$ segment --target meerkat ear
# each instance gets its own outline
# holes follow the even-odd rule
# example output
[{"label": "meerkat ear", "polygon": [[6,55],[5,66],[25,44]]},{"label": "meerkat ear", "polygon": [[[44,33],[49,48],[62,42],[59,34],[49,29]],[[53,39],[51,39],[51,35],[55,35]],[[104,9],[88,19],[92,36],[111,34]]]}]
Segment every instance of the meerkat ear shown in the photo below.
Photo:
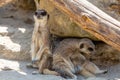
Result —
[{"label": "meerkat ear", "polygon": [[80,49],[84,48],[84,43],[81,43],[79,47]]},{"label": "meerkat ear", "polygon": [[49,17],[50,17],[48,13],[47,17],[48,16],[47,20],[48,19],[49,21]]}]

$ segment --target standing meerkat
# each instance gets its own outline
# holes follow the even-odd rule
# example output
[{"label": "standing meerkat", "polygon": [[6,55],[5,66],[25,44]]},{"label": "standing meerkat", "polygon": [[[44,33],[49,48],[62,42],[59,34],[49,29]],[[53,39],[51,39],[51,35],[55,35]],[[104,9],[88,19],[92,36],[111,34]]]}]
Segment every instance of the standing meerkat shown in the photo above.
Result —
[{"label": "standing meerkat", "polygon": [[106,72],[106,70],[101,70],[93,63],[87,60],[85,56],[88,56],[95,53],[95,46],[92,42],[92,41],[86,38],[82,38],[84,39],[66,39],[60,42],[59,46],[56,48],[53,54],[53,69],[59,73],[62,74],[60,75],[66,78],[76,78],[75,74],[77,74],[77,73],[82,75],[86,77],[92,77],[95,75],[93,74],[102,73]]},{"label": "standing meerkat", "polygon": [[34,15],[35,26],[33,32],[32,38],[31,49],[31,56],[32,64],[26,65],[29,66],[35,67],[39,69],[40,70],[33,73],[38,73],[38,72],[40,73],[47,74],[51,73],[50,74],[58,75],[59,74],[53,71],[49,70],[51,58],[52,58],[52,55],[50,47],[50,39],[49,26],[48,28],[47,23],[49,18],[49,14],[44,10],[37,10]]},{"label": "standing meerkat", "polygon": [[49,30],[47,24],[49,17],[48,13],[44,10],[37,10],[34,15],[33,18],[34,16],[34,21],[35,21],[33,33],[32,38],[31,51],[31,55],[32,61],[33,63],[40,60],[42,57],[43,53],[45,53],[51,55],[50,44],[50,35]]}]

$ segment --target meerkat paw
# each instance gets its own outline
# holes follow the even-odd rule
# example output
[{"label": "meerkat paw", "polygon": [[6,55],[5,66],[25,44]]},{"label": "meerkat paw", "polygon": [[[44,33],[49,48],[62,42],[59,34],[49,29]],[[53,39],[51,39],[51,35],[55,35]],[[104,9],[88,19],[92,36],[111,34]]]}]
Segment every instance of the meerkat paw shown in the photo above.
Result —
[{"label": "meerkat paw", "polygon": [[32,63],[29,63],[25,66],[28,68],[33,68],[33,67]]},{"label": "meerkat paw", "polygon": [[38,69],[38,66],[34,64],[30,63],[29,63],[25,66],[28,68],[33,68]]},{"label": "meerkat paw", "polygon": [[77,78],[77,76],[75,75],[68,75],[70,76],[66,75],[68,76],[63,76],[67,79],[74,80],[75,79],[76,80]]},{"label": "meerkat paw", "polygon": [[104,74],[108,72],[108,70],[98,70],[94,72],[96,73],[94,74]]},{"label": "meerkat paw", "polygon": [[102,70],[103,75],[104,74],[108,73],[108,70]]},{"label": "meerkat paw", "polygon": [[33,70],[32,75],[36,75],[39,74],[39,71],[34,71]]}]

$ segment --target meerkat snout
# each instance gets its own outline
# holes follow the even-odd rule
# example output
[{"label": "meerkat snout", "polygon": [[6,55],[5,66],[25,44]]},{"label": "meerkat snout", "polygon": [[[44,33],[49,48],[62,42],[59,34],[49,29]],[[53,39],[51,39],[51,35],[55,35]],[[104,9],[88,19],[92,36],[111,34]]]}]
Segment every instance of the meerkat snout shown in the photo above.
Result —
[{"label": "meerkat snout", "polygon": [[45,27],[48,21],[49,17],[49,15],[46,10],[42,9],[38,10],[36,10],[33,16],[34,18],[35,24],[36,26]]}]

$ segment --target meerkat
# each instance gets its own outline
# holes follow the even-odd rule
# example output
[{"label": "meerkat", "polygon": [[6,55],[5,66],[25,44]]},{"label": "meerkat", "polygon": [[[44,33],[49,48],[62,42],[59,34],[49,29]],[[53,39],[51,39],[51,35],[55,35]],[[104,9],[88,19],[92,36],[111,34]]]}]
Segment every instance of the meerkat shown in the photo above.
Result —
[{"label": "meerkat", "polygon": [[39,69],[39,71],[35,71],[34,73],[38,73],[49,74],[49,73],[54,75],[58,75],[57,72],[56,72],[49,70],[50,64],[50,63],[52,56],[50,45],[50,39],[49,26],[48,28],[47,24],[49,17],[49,15],[45,10],[41,9],[42,10],[37,10],[34,15],[33,18],[34,16],[35,26],[33,32],[32,38],[31,49],[31,56],[32,64],[28,64],[27,67],[33,66],[31,67],[35,68],[34,67]]},{"label": "meerkat", "polygon": [[91,62],[86,59],[86,56],[88,56],[92,54],[95,54],[95,46],[91,40],[86,38],[82,38],[84,39],[66,39],[60,42],[59,46],[57,46],[53,54],[53,62],[52,66],[53,66],[52,68],[59,73],[60,73],[60,75],[66,78],[76,78],[75,74],[80,74],[86,77],[92,77],[96,75],[93,75],[99,73],[103,73],[107,70],[100,70],[95,64]]}]

